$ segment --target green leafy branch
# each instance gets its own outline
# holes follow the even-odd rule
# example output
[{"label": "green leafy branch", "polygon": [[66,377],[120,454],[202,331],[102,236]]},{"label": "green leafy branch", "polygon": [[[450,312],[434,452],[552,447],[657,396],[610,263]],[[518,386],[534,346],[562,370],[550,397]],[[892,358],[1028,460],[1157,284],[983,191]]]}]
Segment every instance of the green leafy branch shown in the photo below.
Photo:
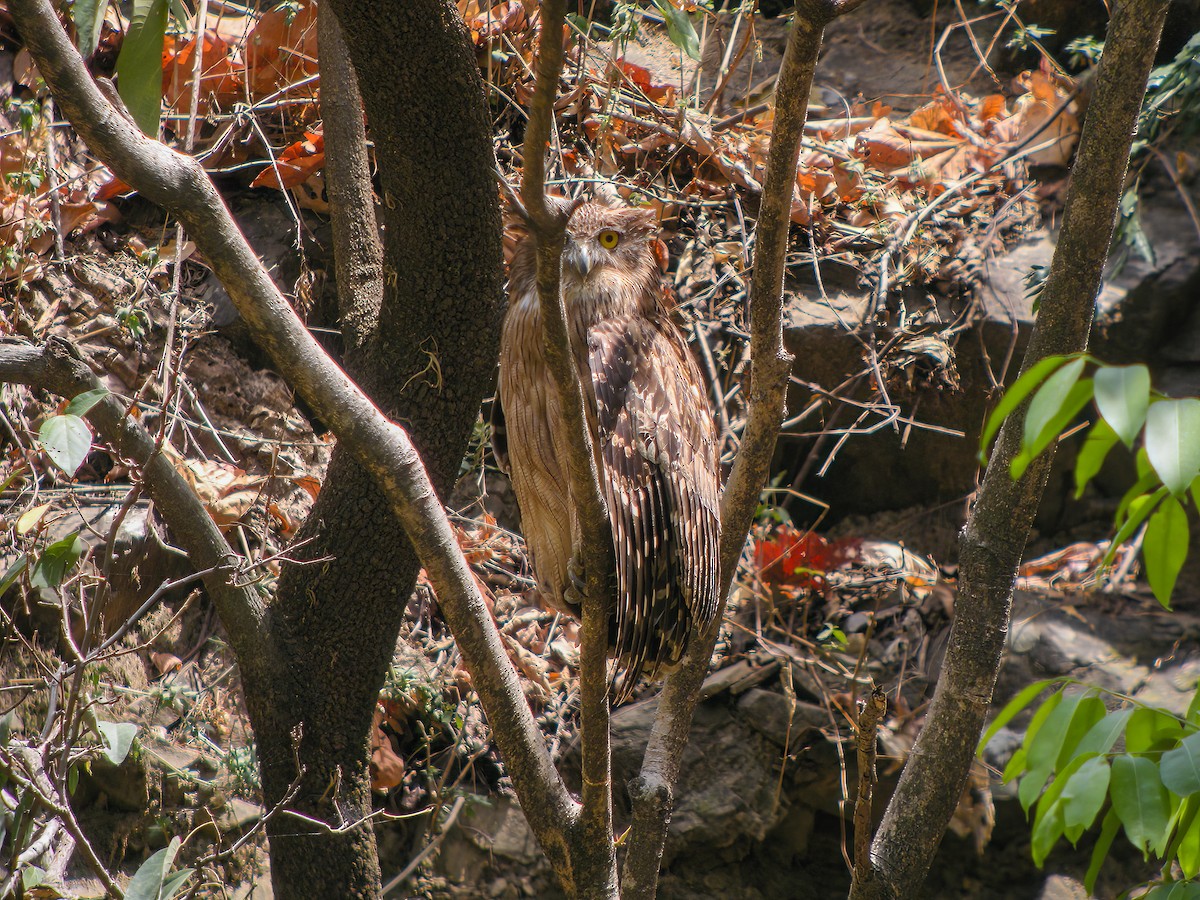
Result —
[{"label": "green leafy branch", "polygon": [[[1035,712],[1022,742],[1005,767],[1003,781],[1018,779],[1018,797],[1027,815],[1033,808],[1032,857],[1040,868],[1055,845],[1064,837],[1073,845],[1099,822],[1100,832],[1085,879],[1085,887],[1092,895],[1100,869],[1120,829],[1146,859],[1152,854],[1164,863],[1164,872],[1176,863],[1187,881],[1200,874],[1200,692],[1193,698],[1184,718],[1139,703],[1129,697],[1086,685],[1072,678],[1042,680],[1026,687],[1008,703],[985,732],[979,744],[979,754],[998,732],[1050,686],[1059,686]],[[1200,884],[1166,880],[1144,896],[1159,900],[1200,897]],[[1101,693],[1118,698],[1122,704],[1110,712]]]},{"label": "green leafy branch", "polygon": [[1107,567],[1118,549],[1144,527],[1141,549],[1146,575],[1156,598],[1166,609],[1189,550],[1190,537],[1187,514],[1188,503],[1200,506],[1200,398],[1172,399],[1152,390],[1149,372],[1144,365],[1109,366],[1085,354],[1048,357],[1023,373],[989,417],[982,434],[980,457],[985,462],[987,449],[1003,421],[1028,399],[1020,452],[1010,465],[1013,479],[1021,477],[1031,462],[1069,429],[1090,402],[1097,413],[1074,464],[1077,498],[1100,470],[1110,452],[1119,442],[1135,454],[1138,479],[1122,498],[1115,517],[1115,536],[1103,561]]}]

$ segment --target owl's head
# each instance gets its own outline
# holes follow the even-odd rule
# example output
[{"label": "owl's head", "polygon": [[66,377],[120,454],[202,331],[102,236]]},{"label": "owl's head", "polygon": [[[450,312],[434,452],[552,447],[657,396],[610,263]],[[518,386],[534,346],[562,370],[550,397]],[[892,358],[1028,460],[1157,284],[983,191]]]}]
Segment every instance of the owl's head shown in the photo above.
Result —
[{"label": "owl's head", "polygon": [[563,258],[563,278],[565,291],[574,288],[600,289],[659,275],[655,247],[658,231],[653,210],[612,205],[591,201],[579,206],[568,220]]}]

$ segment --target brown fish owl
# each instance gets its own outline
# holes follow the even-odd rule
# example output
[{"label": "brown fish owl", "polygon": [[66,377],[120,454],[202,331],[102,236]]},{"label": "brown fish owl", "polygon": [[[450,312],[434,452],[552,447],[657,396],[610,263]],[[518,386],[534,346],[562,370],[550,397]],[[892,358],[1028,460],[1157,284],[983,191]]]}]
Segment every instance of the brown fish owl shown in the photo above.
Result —
[{"label": "brown fish owl", "polygon": [[[579,206],[569,218],[562,264],[562,293],[604,491],[612,520],[616,570],[616,605],[610,620],[610,652],[622,674],[616,700],[625,699],[641,674],[652,675],[680,660],[692,635],[709,627],[716,612],[719,568],[719,472],[715,429],[705,387],[680,330],[673,322],[656,255],[657,228],[651,211],[591,202]],[[499,394],[506,426],[497,444],[507,443],[508,467],[522,515],[523,530],[540,590],[550,604],[578,615],[568,597],[571,561],[583,539],[570,495],[565,438],[557,391],[544,357],[541,313],[536,289],[534,239],[525,238],[513,258],[509,282],[509,307],[502,334]]]}]

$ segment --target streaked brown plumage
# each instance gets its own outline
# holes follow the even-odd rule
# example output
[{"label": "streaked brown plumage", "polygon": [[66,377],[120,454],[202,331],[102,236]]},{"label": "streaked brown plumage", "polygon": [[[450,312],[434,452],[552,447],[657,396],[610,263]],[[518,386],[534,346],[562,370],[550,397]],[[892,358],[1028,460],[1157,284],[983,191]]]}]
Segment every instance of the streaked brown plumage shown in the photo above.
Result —
[{"label": "streaked brown plumage", "polygon": [[[682,335],[671,319],[654,250],[658,231],[650,211],[591,202],[581,205],[569,218],[562,270],[562,290],[613,529],[616,566],[616,605],[610,627],[610,650],[622,674],[617,701],[626,697],[641,674],[653,675],[679,661],[691,635],[711,624],[717,605],[720,488],[715,430],[705,388]],[[509,308],[502,332],[499,398],[504,412],[508,463],[539,588],[551,605],[568,610],[569,563],[582,540],[569,494],[564,437],[556,388],[545,363],[532,238],[525,238],[515,253],[509,279]]]}]

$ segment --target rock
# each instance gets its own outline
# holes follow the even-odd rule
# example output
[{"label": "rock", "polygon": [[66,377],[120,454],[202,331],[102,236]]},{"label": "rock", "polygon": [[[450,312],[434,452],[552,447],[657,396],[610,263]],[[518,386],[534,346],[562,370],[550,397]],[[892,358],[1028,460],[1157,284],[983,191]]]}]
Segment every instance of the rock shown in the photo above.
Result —
[{"label": "rock", "polygon": [[[1054,251],[1054,234],[1042,228],[1007,253],[987,261],[969,329],[943,343],[952,354],[953,371],[941,379],[914,379],[913,386],[889,384],[891,399],[905,416],[940,429],[886,427],[847,439],[822,477],[816,476],[834,444],[796,436],[782,442],[777,463],[797,477],[796,487],[826,501],[838,518],[858,513],[948,503],[968,495],[975,488],[977,443],[985,413],[995,403],[995,380],[1015,378],[1035,316],[1024,279],[1033,266],[1048,266]],[[1098,357],[1111,363],[1148,362],[1157,385],[1168,386],[1174,395],[1200,395],[1200,246],[1195,229],[1178,199],[1164,192],[1143,200],[1144,231],[1156,255],[1153,264],[1131,257],[1119,271],[1111,264],[1099,299],[1091,347]],[[825,299],[809,276],[792,272],[786,284],[785,342],[795,357],[794,374],[800,382],[862,402],[870,402],[874,377],[864,378],[856,393],[846,381],[867,369],[859,326],[873,316],[873,301],[849,273],[821,269]],[[1073,486],[1069,478],[1051,478],[1042,510],[1059,511]],[[861,411],[856,407],[822,423],[814,417],[799,424],[802,432],[849,427]],[[914,339],[929,341],[936,331],[908,337],[918,362],[936,374],[942,358]],[[950,324],[963,310],[960,303],[937,297],[937,321]],[[789,410],[796,414],[817,396],[817,391],[796,387],[789,398]],[[875,334],[879,345],[899,336],[882,325]],[[802,466],[809,453],[816,453],[816,465]],[[924,300],[910,299],[910,312]]]},{"label": "rock", "polygon": [[[785,817],[788,803],[778,792],[780,747],[749,724],[736,708],[720,701],[699,704],[681,765],[681,777],[676,793],[678,802],[671,821],[664,859],[690,852],[723,853],[732,859],[738,859]],[[612,719],[613,784],[624,785],[639,771],[658,704],[656,699],[618,709]],[[628,812],[628,795],[621,789],[616,800],[625,816]],[[774,732],[780,731],[778,707],[773,712]],[[761,700],[750,702],[754,709]]]},{"label": "rock", "polygon": [[493,856],[528,867],[543,860],[541,851],[516,799],[507,795],[473,797],[465,804],[458,818],[446,834],[437,858],[438,870],[455,882],[478,884],[489,870]]},{"label": "rock", "polygon": [[778,746],[793,748],[802,744],[807,737],[804,732],[819,729],[829,724],[829,716],[825,709],[817,705],[800,701],[790,701],[783,695],[773,690],[755,689],[746,693],[738,703],[738,712],[749,726]]},{"label": "rock", "polygon": [[1073,878],[1062,875],[1052,875],[1047,878],[1037,900],[1087,900],[1089,895],[1082,883]]}]

